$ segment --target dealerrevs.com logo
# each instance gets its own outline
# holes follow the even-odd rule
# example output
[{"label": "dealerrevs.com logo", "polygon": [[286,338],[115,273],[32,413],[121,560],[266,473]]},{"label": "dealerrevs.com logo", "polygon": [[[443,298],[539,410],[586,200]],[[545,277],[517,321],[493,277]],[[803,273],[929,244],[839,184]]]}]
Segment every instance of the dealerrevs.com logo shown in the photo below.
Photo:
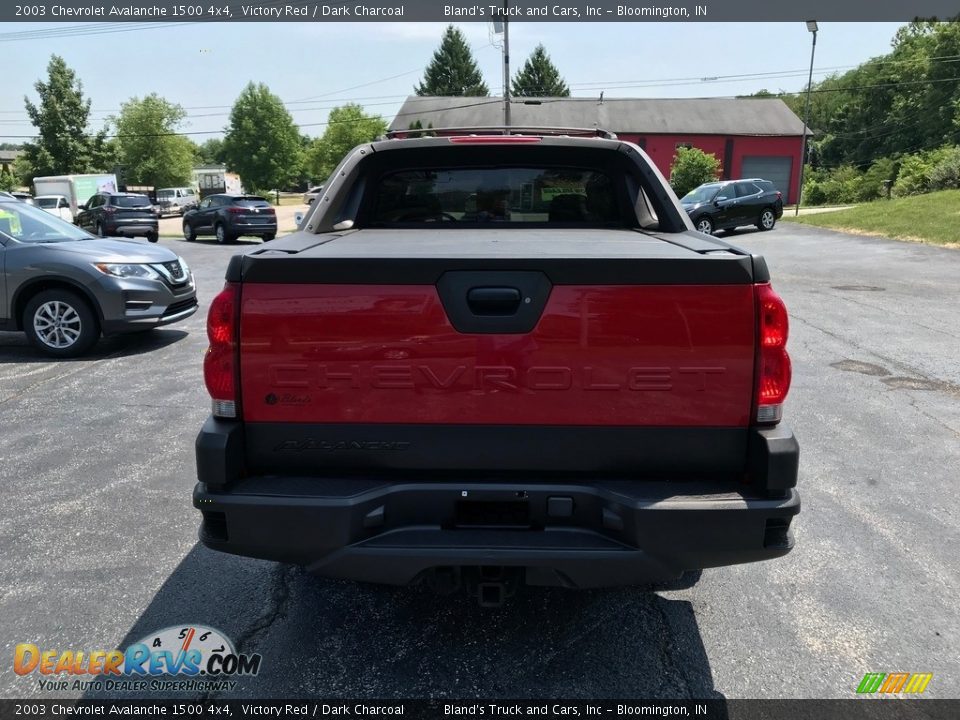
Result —
[{"label": "dealerrevs.com logo", "polygon": [[216,629],[199,625],[172,626],[151,634],[121,650],[75,650],[43,649],[32,643],[17,644],[14,653],[14,672],[21,676],[36,676],[41,690],[146,691],[205,691],[232,690],[236,685],[235,677],[258,675],[262,659],[261,655],[237,653],[231,640]]}]

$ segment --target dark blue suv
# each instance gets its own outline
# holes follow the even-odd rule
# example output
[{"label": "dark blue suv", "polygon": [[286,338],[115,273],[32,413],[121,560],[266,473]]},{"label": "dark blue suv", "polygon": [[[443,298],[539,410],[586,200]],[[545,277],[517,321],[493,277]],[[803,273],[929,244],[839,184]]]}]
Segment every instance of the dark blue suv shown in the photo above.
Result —
[{"label": "dark blue suv", "polygon": [[277,217],[274,209],[262,196],[248,195],[214,194],[203,199],[196,208],[187,211],[183,217],[183,236],[189,242],[194,241],[198,236],[209,235],[216,237],[218,244],[232,242],[241,236],[259,236],[265,241],[273,240],[277,232]]},{"label": "dark blue suv", "polygon": [[717,230],[731,230],[740,226],[753,225],[762,231],[771,230],[783,213],[782,195],[771,181],[760,179],[742,179],[705,183],[683,196],[681,203],[698,231],[709,234]]}]

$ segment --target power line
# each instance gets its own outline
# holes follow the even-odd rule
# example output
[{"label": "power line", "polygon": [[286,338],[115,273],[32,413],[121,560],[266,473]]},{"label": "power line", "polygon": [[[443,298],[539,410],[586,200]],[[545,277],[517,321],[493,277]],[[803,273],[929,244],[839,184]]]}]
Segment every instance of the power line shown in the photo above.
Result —
[{"label": "power line", "polygon": [[857,162],[847,162],[833,165],[827,164],[819,164],[819,169],[832,170],[842,167],[848,166],[860,169],[864,168],[868,168],[880,160],[888,158],[895,159],[899,159],[903,156],[926,150],[934,149],[943,145],[950,140],[957,138],[960,133],[960,128],[954,131],[949,132],[941,139],[931,142],[926,142],[912,145],[904,149],[900,149],[886,155],[878,155],[868,160]]},{"label": "power line", "polygon": [[[783,79],[807,74],[809,69],[798,69],[699,77],[685,77],[630,80],[593,81],[567,84],[573,89],[600,89],[611,88],[624,89],[654,87],[666,87],[737,82],[753,79]],[[427,66],[311,97],[282,102],[284,106],[306,104],[342,92],[378,84],[423,70]],[[347,102],[373,100],[402,100],[411,96],[407,95],[397,95],[360,96],[328,99],[327,102]],[[185,111],[202,110],[230,109],[233,105],[182,106]],[[814,74],[819,75],[828,74],[837,70],[861,67],[857,65],[848,66],[830,66],[815,69]],[[927,58],[928,61],[960,63],[960,54]],[[121,111],[117,108],[110,110],[91,110],[96,114],[111,114]],[[0,110],[0,114],[13,114],[26,115],[25,111],[9,110]],[[838,90],[815,89],[811,92],[833,92],[859,88],[843,88]],[[878,61],[877,64],[901,64],[909,61]],[[303,108],[305,110],[321,110],[327,107]],[[781,94],[803,94],[804,90]],[[489,44],[476,49],[483,50],[493,46]],[[423,101],[428,101],[432,98],[426,97]]]},{"label": "power line", "polygon": [[[106,138],[139,138],[185,136],[217,134],[224,131],[220,130],[134,134],[107,134]],[[298,128],[336,125],[341,124],[350,124],[367,120],[368,119],[354,119],[298,124]],[[446,108],[436,108],[438,109],[399,113],[394,117],[415,116],[422,116],[423,114],[446,111]],[[459,106],[463,108],[467,108],[493,104],[501,104],[503,99],[495,98]],[[0,138],[33,139],[37,137],[36,135],[0,135]],[[87,137],[97,137],[92,133],[83,133]]]},{"label": "power line", "polygon": [[[949,82],[956,83],[960,81],[960,77],[944,78],[858,86],[851,86],[842,88],[816,89],[809,91],[813,93],[834,92],[850,92],[854,91],[907,85],[936,84]],[[395,117],[416,116],[445,111],[450,108],[433,108],[395,114]],[[184,136],[217,134],[223,132],[223,129],[206,131],[190,131],[159,134],[155,136],[185,135]],[[459,106],[457,109],[463,109],[480,105],[503,102],[499,97],[495,100]],[[299,128],[326,126],[332,123],[326,122],[317,122],[315,123],[301,123],[297,124]],[[0,137],[21,139],[37,137],[34,135],[0,135]],[[424,97],[423,101],[436,100],[431,97]],[[557,102],[563,99],[551,99],[546,102]],[[109,135],[109,137],[118,137],[118,135]],[[356,122],[352,120],[339,122]],[[142,137],[150,137],[154,135],[145,135]],[[315,108],[319,109],[334,109],[330,108]],[[411,97],[412,101],[419,100]],[[786,93],[790,94],[801,94],[799,93]]]}]

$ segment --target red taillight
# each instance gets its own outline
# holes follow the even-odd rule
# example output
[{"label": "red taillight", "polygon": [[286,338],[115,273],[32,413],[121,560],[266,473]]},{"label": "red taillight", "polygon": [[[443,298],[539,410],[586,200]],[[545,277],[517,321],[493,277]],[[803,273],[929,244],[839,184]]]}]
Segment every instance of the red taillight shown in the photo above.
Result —
[{"label": "red taillight", "polygon": [[106,214],[113,214],[117,212],[117,208],[113,206],[106,205],[105,207],[104,205],[103,212]]},{"label": "red taillight", "polygon": [[450,143],[463,144],[520,144],[539,143],[542,138],[534,136],[499,135],[471,135],[469,136],[456,136],[448,138]]},{"label": "red taillight", "polygon": [[213,412],[214,416],[234,418],[238,417],[237,408],[237,362],[236,353],[237,319],[239,292],[238,285],[229,283],[224,288],[213,300],[208,311],[207,324],[207,332],[210,344],[204,358],[204,378],[207,389],[213,401]]},{"label": "red taillight", "polygon": [[782,199],[782,193],[779,191],[777,191],[776,194],[778,199]]},{"label": "red taillight", "polygon": [[269,215],[275,215],[276,213],[275,209],[272,207],[270,207],[265,209],[262,211]]},{"label": "red taillight", "polygon": [[226,209],[229,214],[243,214],[247,212],[247,208],[230,206]]},{"label": "red taillight", "polygon": [[758,315],[758,347],[757,360],[758,368],[755,401],[756,409],[756,421],[763,423],[776,423],[781,419],[783,403],[788,393],[792,376],[791,362],[786,347],[789,331],[789,323],[786,308],[782,300],[772,289],[768,283],[755,285],[756,304]]}]

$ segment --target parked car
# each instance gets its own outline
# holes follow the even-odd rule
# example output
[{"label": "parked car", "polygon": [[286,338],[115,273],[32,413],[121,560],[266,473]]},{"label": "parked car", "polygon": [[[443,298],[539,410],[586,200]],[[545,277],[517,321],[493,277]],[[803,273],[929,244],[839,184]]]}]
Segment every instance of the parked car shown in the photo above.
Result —
[{"label": "parked car", "polygon": [[304,192],[303,200],[304,204],[310,205],[322,194],[324,187],[323,185],[309,188],[305,194]]},{"label": "parked car", "polygon": [[178,187],[176,188],[163,188],[156,191],[157,204],[161,217],[167,215],[178,215],[182,216],[188,210],[197,206],[199,201],[196,191],[191,187]]},{"label": "parked car", "polygon": [[19,191],[14,191],[9,193],[16,199],[29,204],[34,204],[34,197],[30,193]]},{"label": "parked car", "polygon": [[101,239],[38,208],[0,196],[0,267],[5,268],[0,283],[0,330],[25,332],[32,343],[46,354],[57,357],[75,357],[90,349],[101,336],[149,329],[183,320],[197,311],[197,299],[193,276],[185,261],[167,248],[127,240]]},{"label": "parked car", "polygon": [[100,237],[145,237],[150,242],[158,242],[159,232],[157,215],[150,200],[146,195],[114,192],[98,192],[92,196],[86,204],[81,205],[75,221],[79,227],[89,230]]},{"label": "parked car", "polygon": [[249,195],[215,194],[204,198],[197,208],[187,211],[183,217],[183,236],[189,243],[201,236],[214,236],[220,244],[236,241],[239,236],[259,236],[265,241],[274,239],[277,232],[277,221],[275,209],[261,196]]},{"label": "parked car", "polygon": [[34,204],[43,210],[68,222],[73,223],[74,218],[70,206],[68,198],[61,195],[39,195],[34,198]]},{"label": "parked car", "polygon": [[744,179],[707,183],[686,194],[680,202],[699,232],[710,234],[718,230],[731,230],[740,226],[753,225],[763,231],[770,231],[783,213],[782,193],[776,190],[772,182],[761,179]]},{"label": "parked car", "polygon": [[231,258],[224,287],[210,304],[204,376],[213,408],[196,441],[198,483],[193,494],[203,544],[216,550],[306,566],[311,573],[354,580],[467,588],[485,605],[498,605],[522,583],[576,588],[670,582],[691,570],[782,557],[794,547],[790,526],[801,506],[796,487],[799,446],[780,416],[790,383],[787,312],[762,257],[695,232],[656,168],[636,145],[614,139],[476,133],[475,127],[458,136],[386,140],[359,146],[345,157],[337,176],[296,233]]}]

